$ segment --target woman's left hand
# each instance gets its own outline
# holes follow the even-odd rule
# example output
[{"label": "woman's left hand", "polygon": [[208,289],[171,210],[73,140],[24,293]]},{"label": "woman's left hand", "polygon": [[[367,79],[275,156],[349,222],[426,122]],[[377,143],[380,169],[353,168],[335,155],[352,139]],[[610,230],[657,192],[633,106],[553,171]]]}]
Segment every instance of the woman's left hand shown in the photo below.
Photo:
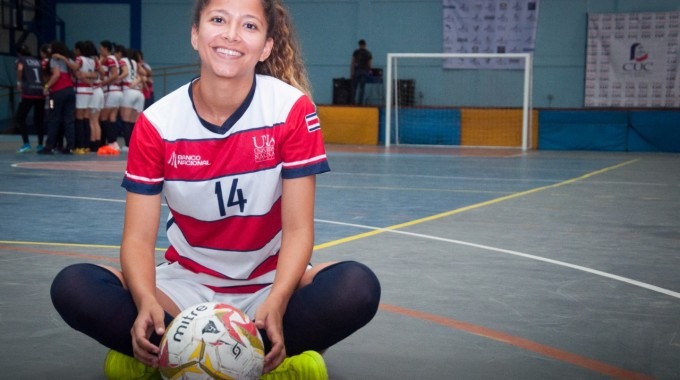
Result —
[{"label": "woman's left hand", "polygon": [[283,335],[283,312],[277,302],[268,298],[260,306],[256,312],[255,317],[255,326],[260,330],[265,330],[271,344],[271,351],[265,356],[264,365],[264,373],[267,373],[274,369],[286,358],[286,354]]}]

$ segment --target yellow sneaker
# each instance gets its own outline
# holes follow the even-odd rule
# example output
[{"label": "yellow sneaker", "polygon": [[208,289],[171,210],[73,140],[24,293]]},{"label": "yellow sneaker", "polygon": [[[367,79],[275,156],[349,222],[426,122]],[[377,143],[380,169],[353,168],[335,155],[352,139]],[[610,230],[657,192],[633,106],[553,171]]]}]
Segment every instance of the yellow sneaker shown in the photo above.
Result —
[{"label": "yellow sneaker", "polygon": [[131,380],[135,379],[144,380],[160,380],[161,378],[160,372],[155,368],[147,366],[134,358],[114,350],[110,350],[107,355],[105,360],[104,371],[106,378],[110,380]]},{"label": "yellow sneaker", "polygon": [[286,358],[277,368],[270,372],[261,376],[260,380],[328,380],[328,373],[323,358],[318,352],[312,351],[306,351],[301,354]]}]

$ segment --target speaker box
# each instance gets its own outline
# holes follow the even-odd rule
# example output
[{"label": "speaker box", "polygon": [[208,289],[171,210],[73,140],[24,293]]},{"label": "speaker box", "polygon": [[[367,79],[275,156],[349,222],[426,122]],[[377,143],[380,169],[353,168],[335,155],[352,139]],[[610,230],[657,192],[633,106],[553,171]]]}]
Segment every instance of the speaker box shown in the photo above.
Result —
[{"label": "speaker box", "polygon": [[400,106],[413,106],[415,103],[415,79],[401,79],[397,81],[397,89],[396,87],[398,101]]},{"label": "speaker box", "polygon": [[343,78],[333,78],[333,104],[337,104],[342,105],[351,103],[351,79]]}]

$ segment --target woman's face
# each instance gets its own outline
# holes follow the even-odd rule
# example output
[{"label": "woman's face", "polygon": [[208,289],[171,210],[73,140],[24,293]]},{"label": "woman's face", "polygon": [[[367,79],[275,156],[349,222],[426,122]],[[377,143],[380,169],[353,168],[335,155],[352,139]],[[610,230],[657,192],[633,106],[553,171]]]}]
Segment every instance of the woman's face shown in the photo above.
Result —
[{"label": "woman's face", "polygon": [[199,25],[192,26],[191,42],[194,49],[198,51],[202,65],[202,76],[209,75],[226,78],[235,78],[251,80],[257,63],[268,58],[272,48],[273,40],[267,37],[267,26],[263,8],[259,0],[212,0],[205,8],[201,14]]}]

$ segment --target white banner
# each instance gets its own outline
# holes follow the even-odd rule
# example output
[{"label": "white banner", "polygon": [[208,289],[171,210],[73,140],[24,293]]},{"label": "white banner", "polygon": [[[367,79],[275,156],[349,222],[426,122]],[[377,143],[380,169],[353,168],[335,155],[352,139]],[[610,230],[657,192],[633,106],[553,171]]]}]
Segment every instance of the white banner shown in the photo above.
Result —
[{"label": "white banner", "polygon": [[[530,53],[534,51],[537,20],[538,16],[539,0],[443,0],[443,53]],[[445,61],[444,68],[482,68],[505,69],[524,69],[524,64],[521,60],[515,59],[491,60],[487,59],[450,59]]]},{"label": "white banner", "polygon": [[680,73],[679,69],[680,21],[680,12],[656,12],[648,13],[590,14],[588,18],[588,37],[585,92],[585,107],[640,107],[659,108],[680,106]]}]

